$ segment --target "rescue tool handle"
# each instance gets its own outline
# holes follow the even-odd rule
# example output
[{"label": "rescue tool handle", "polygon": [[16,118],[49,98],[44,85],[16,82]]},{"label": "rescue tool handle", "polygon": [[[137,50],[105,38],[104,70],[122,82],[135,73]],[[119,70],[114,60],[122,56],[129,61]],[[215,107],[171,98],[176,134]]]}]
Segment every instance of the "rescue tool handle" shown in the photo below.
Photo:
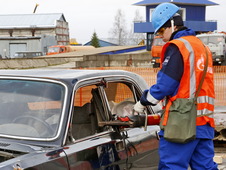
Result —
[{"label": "rescue tool handle", "polygon": [[[144,109],[145,118],[144,127],[144,131],[147,131],[148,117],[147,111],[145,110]],[[135,112],[136,112],[133,108],[132,114],[133,116]],[[154,111],[152,109],[150,110]],[[155,112],[153,112],[153,113],[154,113]]]},{"label": "rescue tool handle", "polygon": [[133,122],[132,121],[124,122],[123,122],[119,120],[114,120],[112,121],[102,121],[98,122],[98,124],[100,127],[107,126],[126,126],[133,127]]}]

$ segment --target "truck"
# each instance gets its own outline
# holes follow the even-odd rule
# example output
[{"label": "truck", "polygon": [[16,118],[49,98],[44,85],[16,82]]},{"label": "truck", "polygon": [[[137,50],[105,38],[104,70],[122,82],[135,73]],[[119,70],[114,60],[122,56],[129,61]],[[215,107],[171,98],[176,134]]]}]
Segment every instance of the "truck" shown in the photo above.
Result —
[{"label": "truck", "polygon": [[153,68],[161,67],[160,66],[160,57],[162,49],[162,48],[165,43],[160,36],[155,36],[152,43],[151,52],[152,59],[151,62],[153,66]]},{"label": "truck", "polygon": [[208,46],[212,54],[213,64],[216,65],[226,65],[226,33],[224,32],[218,32],[214,31],[214,32],[199,34],[196,36],[207,46]]},{"label": "truck", "polygon": [[56,45],[48,47],[48,50],[47,55],[50,55],[64,53],[77,51],[86,50],[93,49],[96,47],[90,46],[80,46],[64,45]]}]

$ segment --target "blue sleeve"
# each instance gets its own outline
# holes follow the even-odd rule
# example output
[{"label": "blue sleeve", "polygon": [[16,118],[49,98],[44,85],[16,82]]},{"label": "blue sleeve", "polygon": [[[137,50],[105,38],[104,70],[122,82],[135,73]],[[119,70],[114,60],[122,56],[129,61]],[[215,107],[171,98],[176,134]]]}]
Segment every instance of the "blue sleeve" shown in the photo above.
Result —
[{"label": "blue sleeve", "polygon": [[157,80],[156,84],[150,87],[149,91],[151,96],[158,100],[162,100],[165,96],[174,96],[177,92],[181,78],[183,74],[184,65],[182,56],[177,46],[173,44],[170,44],[167,48],[164,57],[164,61],[162,64],[162,69],[158,72],[157,76]]}]

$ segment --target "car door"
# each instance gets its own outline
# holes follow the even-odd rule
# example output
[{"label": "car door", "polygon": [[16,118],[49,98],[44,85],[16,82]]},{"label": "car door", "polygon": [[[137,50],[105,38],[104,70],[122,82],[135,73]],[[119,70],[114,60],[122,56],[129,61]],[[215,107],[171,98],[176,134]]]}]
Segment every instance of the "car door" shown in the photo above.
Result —
[{"label": "car door", "polygon": [[[124,126],[124,128],[117,126],[121,131],[122,139],[116,143],[116,149],[119,155],[120,161],[118,161],[118,165],[120,165],[120,169],[153,169],[157,169],[159,158],[157,148],[158,150],[158,139],[156,138],[156,134],[159,130],[159,126],[150,126],[146,127],[135,128],[131,128]],[[118,116],[123,117],[133,114],[133,107],[137,100],[138,101],[141,95],[141,89],[137,84],[132,81],[124,79],[123,81],[116,81],[106,80],[106,85],[102,88],[104,92],[103,93],[106,98],[105,102],[114,118]],[[151,115],[151,108],[147,108],[147,112]],[[120,150],[119,145],[121,148]]]},{"label": "car door", "polygon": [[147,127],[147,132],[142,128],[129,128],[128,125],[118,121],[116,116],[125,116],[128,114],[132,114],[132,107],[137,100],[141,90],[130,80],[126,80],[119,77],[113,79],[109,78],[92,81],[89,80],[89,83],[81,82],[77,87],[73,97],[73,103],[72,116],[68,136],[67,144],[65,148],[65,152],[67,155],[70,168],[71,169],[135,169],[149,168],[156,169],[158,162],[158,155],[157,151],[158,145],[158,141],[156,137],[156,132],[159,128],[156,126]]}]

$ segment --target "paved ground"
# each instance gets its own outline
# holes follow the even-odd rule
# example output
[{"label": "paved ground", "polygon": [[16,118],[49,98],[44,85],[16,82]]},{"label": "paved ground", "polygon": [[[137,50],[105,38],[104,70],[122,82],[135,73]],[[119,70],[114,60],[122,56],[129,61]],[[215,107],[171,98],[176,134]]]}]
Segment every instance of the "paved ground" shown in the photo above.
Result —
[{"label": "paved ground", "polygon": [[215,155],[214,159],[217,164],[218,162],[218,166],[219,170],[226,170],[226,148],[215,148]]}]

